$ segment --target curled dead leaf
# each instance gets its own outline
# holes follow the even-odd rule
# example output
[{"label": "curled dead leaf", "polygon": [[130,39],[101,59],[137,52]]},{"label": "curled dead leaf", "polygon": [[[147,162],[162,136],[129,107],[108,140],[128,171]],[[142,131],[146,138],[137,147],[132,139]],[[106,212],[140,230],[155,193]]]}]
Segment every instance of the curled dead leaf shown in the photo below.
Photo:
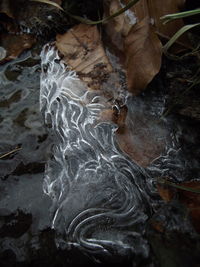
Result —
[{"label": "curled dead leaf", "polygon": [[[170,39],[178,30],[184,26],[184,23],[182,19],[180,19],[164,25],[161,19],[160,18],[164,15],[179,12],[183,9],[185,4],[185,0],[176,0],[172,1],[170,0],[166,0],[165,2],[158,0],[140,0],[137,4],[132,7],[131,9],[134,13],[139,21],[143,20],[145,16],[146,17],[149,17],[159,37],[165,41]],[[181,47],[179,43],[175,48],[174,51],[178,51],[182,50],[186,45],[186,48],[189,44],[189,41],[186,35],[180,39],[180,43],[183,45]],[[127,5],[128,1],[129,0],[123,0]]]},{"label": "curled dead leaf", "polygon": [[179,197],[180,202],[184,204],[188,209],[188,214],[189,214],[194,227],[196,231],[200,233],[200,194],[186,190],[183,190],[188,188],[190,190],[200,191],[200,181],[192,181],[188,182],[180,183],[177,185],[184,188],[182,189],[173,187],[165,185],[159,185],[157,186],[159,194],[164,201],[169,202],[173,198],[175,190],[176,191]]},{"label": "curled dead leaf", "polygon": [[0,62],[0,64],[2,64],[17,57],[25,50],[31,48],[34,43],[35,45],[36,40],[35,39],[32,35],[22,34],[24,35],[5,34],[2,34],[0,37],[0,44],[6,52],[6,56],[4,56]]},{"label": "curled dead leaf", "polygon": [[[137,19],[134,13],[130,10],[129,10],[125,12],[116,17],[109,21],[109,23],[105,24],[105,27],[110,40],[112,41],[112,45],[113,43],[120,51],[124,52],[124,39],[128,34],[133,25],[135,25],[137,21]],[[108,2],[107,1],[104,3],[105,15],[107,17],[115,13],[120,9],[123,7],[121,1],[112,0]]]},{"label": "curled dead leaf", "polygon": [[[177,0],[173,1],[169,0],[163,2],[159,0],[154,1],[140,0],[129,10],[114,19],[105,25],[109,38],[117,49],[124,54],[125,62],[125,66],[127,73],[128,88],[132,93],[136,95],[140,93],[160,70],[162,53],[162,46],[158,36],[162,39],[168,40],[185,24],[181,19],[168,24],[164,25],[160,19],[161,16],[171,13],[179,12],[184,5],[185,0]],[[106,16],[111,15],[120,8],[129,3],[129,0],[109,0],[105,2],[105,10]],[[188,48],[188,38],[184,36],[180,41],[183,45],[181,51],[186,45]],[[178,51],[180,51],[180,46],[178,46]]]},{"label": "curled dead leaf", "polygon": [[[190,216],[193,224],[196,230],[200,233],[200,194],[187,191],[183,190],[177,190],[179,191],[180,201],[186,205],[189,210]],[[181,186],[184,186],[188,188],[198,190],[200,191],[200,181],[193,181],[189,182],[181,183]]]},{"label": "curled dead leaf", "polygon": [[154,129],[153,131],[152,125],[147,122],[145,117],[141,114],[136,115],[128,111],[127,118],[124,118],[125,122],[123,122],[122,127],[117,130],[116,137],[120,148],[134,161],[139,165],[145,168],[151,164],[157,157],[161,155],[165,148],[165,143],[164,139],[168,133],[166,132],[162,132],[162,138],[158,141],[157,135],[156,135]]},{"label": "curled dead leaf", "polygon": [[[151,24],[151,21],[148,12],[148,6],[146,1],[139,1],[134,7],[119,16],[119,17],[113,19],[110,24],[106,25],[107,31],[111,40],[117,48],[123,52],[125,60],[124,65],[127,72],[127,82],[129,91],[136,95],[140,93],[160,70],[161,62],[162,51],[162,47],[161,43],[159,39],[155,33],[155,30]],[[120,2],[122,1],[111,0],[109,1],[110,5],[109,14],[114,13],[118,9],[124,5]],[[136,12],[134,8],[136,5],[137,7]],[[124,2],[125,5],[129,2]]]},{"label": "curled dead leaf", "polygon": [[175,190],[172,188],[169,189],[169,187],[161,184],[157,184],[157,188],[158,192],[162,199],[166,202],[170,202],[173,198],[175,194]]},{"label": "curled dead leaf", "polygon": [[127,79],[128,89],[136,95],[144,89],[147,85],[159,71],[161,66],[162,46],[153,29],[149,22],[148,16],[144,19],[131,28],[131,30],[125,40],[125,49],[124,49],[126,56],[126,60],[125,64],[127,71]]},{"label": "curled dead leaf", "polygon": [[104,50],[101,42],[100,35],[96,26],[91,26],[83,24],[79,24],[71,29],[63,35],[57,35],[56,41],[56,45],[58,49],[64,56],[64,60],[72,69],[76,71],[79,76],[83,81],[87,83],[88,87],[96,90],[101,88],[104,81],[106,81],[109,73],[112,72],[112,68],[109,62]]},{"label": "curled dead leaf", "polygon": [[174,190],[171,189],[170,191],[169,188],[165,186],[158,184],[157,187],[158,192],[162,199],[166,202],[168,202],[172,200],[174,196],[174,192],[175,194]]}]

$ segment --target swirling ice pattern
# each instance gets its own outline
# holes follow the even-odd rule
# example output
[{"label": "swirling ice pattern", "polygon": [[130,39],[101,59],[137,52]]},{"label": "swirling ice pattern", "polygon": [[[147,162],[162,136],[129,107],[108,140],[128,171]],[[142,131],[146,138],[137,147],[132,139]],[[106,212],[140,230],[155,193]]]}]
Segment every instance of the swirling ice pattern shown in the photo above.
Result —
[{"label": "swirling ice pattern", "polygon": [[145,192],[146,188],[145,175],[142,170],[119,150],[115,141],[115,132],[117,128],[115,124],[110,122],[103,122],[99,120],[99,113],[107,107],[108,101],[97,91],[88,91],[74,72],[67,68],[60,58],[56,49],[53,45],[46,45],[41,53],[42,65],[40,102],[46,125],[49,127],[49,131],[53,136],[52,155],[46,166],[44,185],[44,191],[52,198],[52,226],[58,234],[58,244],[65,244],[77,246],[81,249],[92,254],[111,255],[115,254],[126,255],[130,253],[148,253],[148,246],[142,236],[144,223],[147,219],[148,197]]}]

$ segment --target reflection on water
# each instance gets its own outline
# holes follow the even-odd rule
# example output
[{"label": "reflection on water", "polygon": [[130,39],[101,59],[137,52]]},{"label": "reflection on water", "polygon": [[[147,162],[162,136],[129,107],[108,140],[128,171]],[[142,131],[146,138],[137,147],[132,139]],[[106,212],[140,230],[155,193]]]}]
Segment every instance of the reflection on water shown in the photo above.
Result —
[{"label": "reflection on water", "polygon": [[30,53],[26,53],[19,59],[14,62],[1,66],[0,76],[0,88],[1,92],[0,103],[0,153],[2,154],[10,151],[19,146],[22,148],[13,160],[13,157],[7,158],[0,162],[0,175],[3,179],[5,175],[9,175],[16,169],[19,164],[27,165],[35,162],[39,164],[45,160],[44,154],[40,148],[38,139],[47,134],[40,114],[38,101],[39,89],[40,61],[38,56],[33,57]]},{"label": "reflection on water", "polygon": [[[39,82],[40,72],[40,57],[32,52],[25,53],[19,58],[8,63],[0,66],[0,156],[11,151],[18,146],[22,148],[19,151],[1,159],[0,160],[0,266],[21,266],[21,262],[31,261],[32,255],[36,255],[37,251],[42,249],[39,238],[40,233],[49,227],[49,206],[50,200],[43,192],[42,188],[44,167],[46,159],[46,154],[48,143],[47,135],[39,108],[39,92],[40,86]],[[45,257],[44,250],[41,256]]]}]

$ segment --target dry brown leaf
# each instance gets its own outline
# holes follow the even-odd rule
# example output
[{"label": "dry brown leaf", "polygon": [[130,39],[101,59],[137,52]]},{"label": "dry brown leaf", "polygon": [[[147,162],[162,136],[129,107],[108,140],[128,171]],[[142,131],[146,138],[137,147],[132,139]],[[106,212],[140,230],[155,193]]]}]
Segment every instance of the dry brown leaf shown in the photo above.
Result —
[{"label": "dry brown leaf", "polygon": [[[136,5],[131,8],[138,20],[139,21],[143,20],[144,17],[148,16],[155,27],[156,31],[159,35],[161,37],[167,40],[169,40],[180,28],[184,26],[184,23],[182,19],[179,19],[164,25],[161,19],[160,18],[165,15],[179,12],[184,8],[185,0],[173,0],[175,1],[169,0],[164,1],[156,0],[140,0]],[[186,35],[184,35],[180,40],[183,44],[187,46],[189,43],[188,39]],[[128,0],[124,0],[124,3],[128,4],[129,0]]]},{"label": "dry brown leaf", "polygon": [[126,55],[126,60],[125,64],[127,71],[127,79],[128,89],[135,95],[141,92],[159,71],[161,66],[162,46],[150,24],[149,25],[149,20],[147,17],[133,27],[125,40],[125,46],[124,50]]},{"label": "dry brown leaf", "polygon": [[[150,129],[149,130],[147,125],[145,129],[145,135],[140,129],[145,125],[137,124],[135,125],[134,132],[129,127],[127,119],[127,108],[128,107],[124,106],[120,109],[120,113],[115,112],[111,109],[105,110],[101,115],[101,121],[112,121],[117,124],[119,128],[116,132],[116,140],[121,150],[127,154],[130,158],[140,166],[145,167],[149,166],[151,162],[161,154],[165,147],[165,143],[161,142],[159,143],[157,139],[153,137],[153,134]],[[168,189],[167,190],[167,194],[171,194]]]},{"label": "dry brown leaf", "polygon": [[[113,70],[111,65],[107,57],[103,48],[100,36],[96,26],[90,26],[81,24],[74,27],[63,35],[57,35],[56,45],[58,49],[64,57],[63,58],[67,65],[71,67],[87,85],[91,89],[100,89],[104,96],[109,100],[110,96],[107,91],[105,92],[105,87],[102,86],[104,81],[109,77],[113,80]],[[103,121],[112,122],[116,123],[119,127],[119,132],[123,131],[125,121],[126,119],[127,109],[124,105],[119,111],[112,108],[111,101],[106,101],[107,103],[106,108],[100,113],[99,121]],[[108,86],[112,95],[120,87],[116,80],[116,85],[110,84],[106,80],[106,90],[109,90]]]},{"label": "dry brown leaf", "polygon": [[[113,75],[111,66],[104,51],[99,33],[96,26],[92,26],[80,24],[74,27],[63,35],[57,35],[57,39],[56,44],[58,49],[64,57],[63,58],[67,65],[71,67],[87,85],[89,87],[93,89],[100,89],[104,92],[105,87],[102,88],[103,81],[107,79],[107,76]],[[108,105],[108,109],[104,109],[100,115],[99,120],[110,122],[112,121],[118,125],[117,138],[120,148],[141,166],[148,166],[152,160],[159,156],[165,144],[158,142],[157,138],[155,138],[154,134],[151,130],[151,126],[145,124],[145,118],[141,117],[137,121],[141,121],[141,124],[136,123],[133,135],[132,130],[126,120],[127,114],[127,110],[126,106],[121,107],[120,111]],[[114,93],[121,86],[117,83],[113,86],[106,82],[106,90],[109,86],[112,93]],[[145,135],[137,129],[145,128]],[[111,98],[108,94],[104,94],[108,100]]]},{"label": "dry brown leaf", "polygon": [[0,46],[2,46],[6,51],[6,57],[1,60],[0,63],[1,64],[2,64],[13,59],[17,57],[25,50],[30,48],[35,44],[36,40],[32,35],[22,34],[24,35],[5,34],[2,34],[0,37]]},{"label": "dry brown leaf", "polygon": [[170,187],[161,184],[157,184],[157,188],[158,192],[161,197],[165,202],[169,202],[173,199],[175,192],[173,188],[168,188]]},{"label": "dry brown leaf", "polygon": [[[179,195],[179,199],[188,209],[191,220],[196,231],[200,233],[200,194],[188,191],[175,188],[168,186],[158,185],[158,190],[159,194],[164,201],[168,202],[173,199],[174,194],[175,189]],[[178,185],[188,188],[199,190],[200,190],[200,182],[198,181],[193,181],[189,182],[179,183]]]},{"label": "dry brown leaf", "polygon": [[[120,51],[124,52],[124,39],[128,34],[131,28],[136,22],[136,17],[134,17],[134,13],[133,15],[130,10],[128,14],[132,15],[132,17],[127,15],[127,11],[109,21],[107,24],[105,24],[107,34],[112,42]],[[111,0],[109,1],[104,3],[105,16],[107,17],[115,13],[121,8],[122,8],[121,2],[118,0]]]},{"label": "dry brown leaf", "polygon": [[[165,139],[168,133],[166,132],[162,132],[162,138],[156,138],[159,137],[155,135],[155,131],[152,129],[152,125],[146,122],[146,118],[142,116],[142,114],[136,116],[128,112],[127,121],[124,117],[125,122],[123,122],[117,132],[117,141],[121,149],[128,154],[130,158],[136,162],[139,166],[145,167],[149,166],[154,159],[160,156],[160,154],[164,151],[165,147]],[[132,125],[134,124],[134,129],[130,124],[130,120],[133,122]]]},{"label": "dry brown leaf", "polygon": [[[188,208],[190,213],[191,219],[196,230],[200,233],[200,194],[187,191],[178,189],[179,193],[181,202],[185,204]],[[192,189],[200,190],[200,182],[198,181],[193,181],[189,182],[181,183],[181,185]]]},{"label": "dry brown leaf", "polygon": [[96,26],[91,26],[83,24],[79,24],[71,29],[63,35],[57,35],[56,41],[56,45],[58,49],[64,56],[65,61],[72,69],[76,71],[80,78],[91,88],[96,90],[101,88],[103,83],[107,78],[108,74],[113,70],[104,51],[98,30]]},{"label": "dry brown leaf", "polygon": [[[128,90],[136,95],[140,93],[160,70],[161,62],[162,51],[162,47],[161,43],[159,39],[155,33],[155,29],[152,27],[150,18],[148,12],[148,6],[146,1],[139,1],[136,5],[140,7],[138,10],[139,15],[131,9],[125,12],[119,16],[113,19],[106,27],[107,32],[112,42],[118,49],[124,53],[124,65],[127,72],[127,80]],[[122,7],[120,0],[110,0],[109,12],[106,8],[108,14],[112,14]]]},{"label": "dry brown leaf", "polygon": [[[175,1],[168,0],[164,2],[159,0],[151,1],[141,0],[129,10],[115,18],[105,25],[108,36],[116,48],[124,53],[125,65],[127,72],[128,89],[136,95],[142,91],[159,71],[161,66],[162,46],[158,36],[168,40],[172,35],[184,25],[183,20],[177,20],[171,23],[164,25],[160,19],[161,16],[171,13],[178,12],[183,7],[185,0],[173,0]],[[105,2],[105,10],[106,16],[110,15],[114,13],[129,2],[129,0],[109,0]],[[188,39],[184,36],[180,41],[187,46],[188,44]]]},{"label": "dry brown leaf", "polygon": [[[150,0],[149,2],[148,0],[148,5],[149,9],[150,17],[153,18],[156,29],[159,34],[168,40],[169,39],[182,27],[184,26],[184,23],[182,19],[179,19],[171,22],[164,25],[162,22],[161,17],[165,15],[179,12],[184,8],[185,0],[178,0],[170,1],[172,0],[167,0],[163,3],[162,1],[158,0]],[[189,41],[186,35],[183,35],[181,39],[180,40],[183,44],[188,45]]]}]

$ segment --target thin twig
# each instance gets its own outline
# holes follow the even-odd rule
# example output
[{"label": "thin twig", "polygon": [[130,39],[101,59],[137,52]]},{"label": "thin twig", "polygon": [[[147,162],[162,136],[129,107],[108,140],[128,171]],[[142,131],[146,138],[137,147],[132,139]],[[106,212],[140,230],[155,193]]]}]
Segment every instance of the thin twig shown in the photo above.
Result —
[{"label": "thin twig", "polygon": [[0,159],[2,159],[18,151],[22,149],[23,148],[20,147],[16,148],[11,151],[4,154],[0,156]]},{"label": "thin twig", "polygon": [[191,188],[186,186],[184,186],[177,184],[174,183],[164,179],[160,177],[158,179],[158,183],[171,186],[178,189],[194,193],[200,194],[200,190],[198,189]]}]

